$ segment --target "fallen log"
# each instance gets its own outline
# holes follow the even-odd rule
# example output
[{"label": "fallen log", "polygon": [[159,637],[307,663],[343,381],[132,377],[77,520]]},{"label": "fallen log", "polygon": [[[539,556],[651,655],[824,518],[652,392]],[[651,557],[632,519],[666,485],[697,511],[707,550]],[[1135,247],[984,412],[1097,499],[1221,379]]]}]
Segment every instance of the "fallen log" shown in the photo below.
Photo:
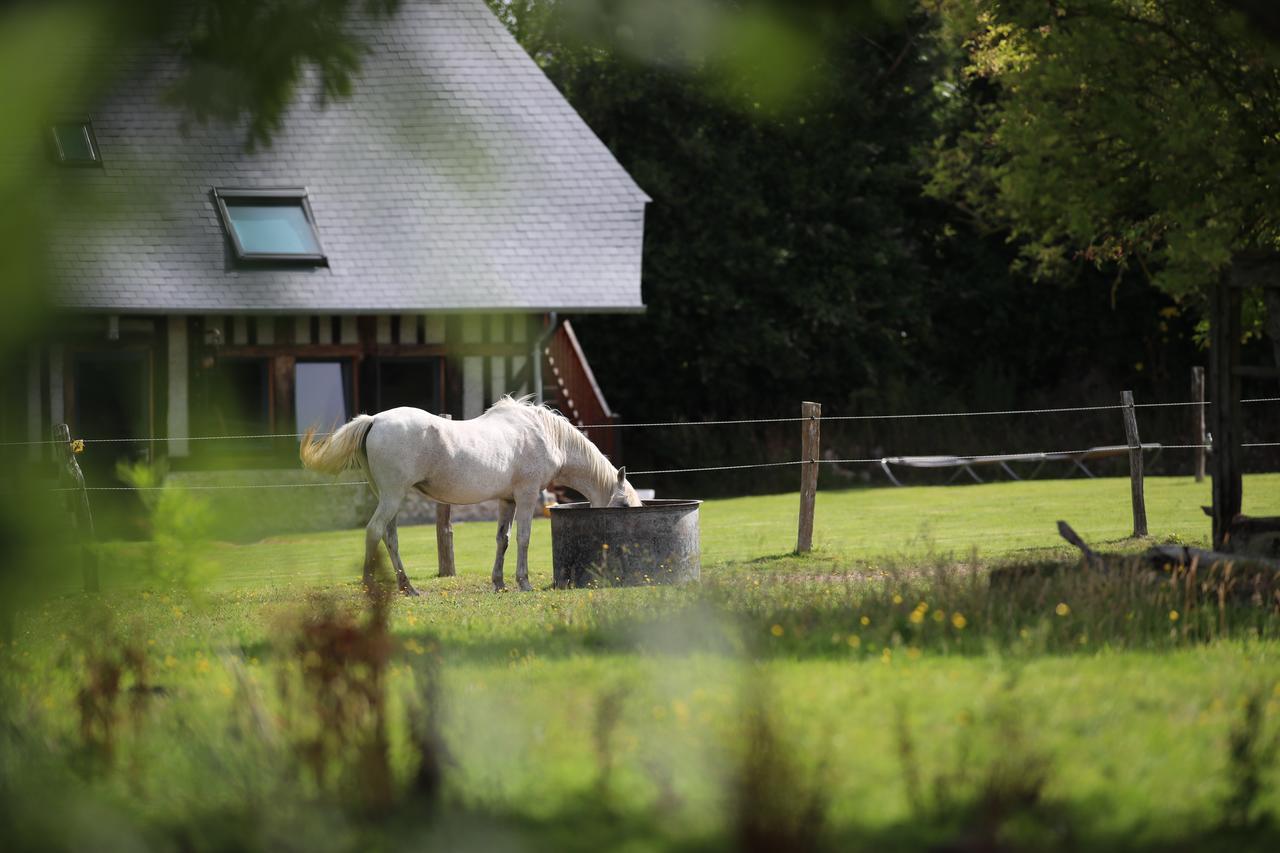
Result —
[{"label": "fallen log", "polygon": [[1100,567],[1119,561],[1131,564],[1138,562],[1160,570],[1196,567],[1207,569],[1214,566],[1232,566],[1238,570],[1251,569],[1280,572],[1280,560],[1248,553],[1232,553],[1186,546],[1156,545],[1137,555],[1102,555],[1090,548],[1076,532],[1064,520],[1057,522],[1060,535],[1068,542],[1081,550],[1084,557],[1090,564]]}]

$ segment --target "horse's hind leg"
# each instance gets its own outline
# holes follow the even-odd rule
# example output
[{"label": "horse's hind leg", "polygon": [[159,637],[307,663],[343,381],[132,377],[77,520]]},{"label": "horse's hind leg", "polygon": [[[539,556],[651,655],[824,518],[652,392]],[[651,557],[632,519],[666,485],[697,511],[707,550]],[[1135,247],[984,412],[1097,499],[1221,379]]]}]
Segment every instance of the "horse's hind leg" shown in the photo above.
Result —
[{"label": "horse's hind leg", "polygon": [[503,575],[504,557],[509,543],[511,523],[515,513],[516,505],[513,501],[501,500],[499,506],[499,512],[498,527],[496,539],[496,555],[491,577],[492,582],[496,591],[503,591],[505,587]]},{"label": "horse's hind leg", "polygon": [[386,545],[391,561],[396,573],[399,591],[409,596],[419,596],[418,592],[412,585],[407,576],[398,551],[398,530],[397,519],[394,515],[387,525],[383,540]]},{"label": "horse's hind leg", "polygon": [[[366,526],[366,548],[363,572],[363,582],[366,588],[371,589],[376,581],[374,574],[379,544],[386,534],[389,526],[393,524],[403,497],[403,492],[394,496],[391,490],[383,489],[380,495],[379,502],[370,520]],[[393,560],[398,564],[398,554]]]}]

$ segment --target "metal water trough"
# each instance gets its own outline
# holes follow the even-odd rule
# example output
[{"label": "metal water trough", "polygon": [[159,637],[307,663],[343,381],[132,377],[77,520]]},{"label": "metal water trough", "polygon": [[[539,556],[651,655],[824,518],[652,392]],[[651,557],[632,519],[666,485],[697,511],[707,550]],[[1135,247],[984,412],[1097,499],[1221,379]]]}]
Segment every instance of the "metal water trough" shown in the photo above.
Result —
[{"label": "metal water trough", "polygon": [[645,500],[640,507],[593,508],[586,502],[563,504],[551,508],[554,583],[556,588],[683,583],[700,579],[699,500]]}]

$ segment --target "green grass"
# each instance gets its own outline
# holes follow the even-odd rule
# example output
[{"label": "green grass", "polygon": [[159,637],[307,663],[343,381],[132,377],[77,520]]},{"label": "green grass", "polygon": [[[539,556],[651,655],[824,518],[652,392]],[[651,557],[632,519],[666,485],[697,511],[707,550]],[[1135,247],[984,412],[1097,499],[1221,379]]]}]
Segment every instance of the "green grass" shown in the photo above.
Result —
[{"label": "green grass", "polygon": [[[423,598],[394,600],[390,623],[395,642],[388,679],[397,739],[426,662],[440,656],[444,739],[451,754],[445,813],[434,817],[409,806],[372,826],[291,779],[287,726],[264,739],[252,734],[236,660],[271,717],[284,707],[276,685],[289,669],[300,609],[317,590],[354,604],[363,531],[343,531],[203,548],[218,572],[212,586],[194,598],[158,586],[144,573],[145,544],[111,544],[102,553],[112,629],[93,628],[77,595],[59,596],[20,616],[15,645],[4,650],[8,758],[0,761],[0,801],[36,846],[158,844],[184,826],[201,826],[186,844],[345,849],[365,844],[554,849],[730,847],[742,817],[731,793],[745,771],[743,715],[762,704],[776,722],[795,787],[827,791],[825,843],[835,849],[919,849],[974,833],[966,808],[1009,761],[1048,766],[1041,803],[1008,821],[1006,842],[1028,831],[1043,846],[1163,849],[1171,844],[1270,847],[1278,838],[1264,826],[1244,835],[1216,832],[1231,787],[1228,742],[1247,695],[1261,696],[1270,737],[1280,715],[1280,628],[1269,612],[1246,608],[1223,630],[1214,607],[1187,609],[1180,584],[1101,586],[1075,569],[1013,595],[993,595],[977,567],[1058,559],[1068,554],[1053,525],[1060,518],[1106,549],[1133,550],[1126,479],[820,493],[813,556],[794,558],[796,495],[708,502],[702,511],[703,588],[550,591],[549,526],[538,521],[532,548],[534,594],[490,592],[493,525],[456,525],[459,578],[435,579],[433,527],[402,529],[401,550]],[[85,686],[85,653],[133,638],[144,648],[151,679],[165,690],[134,723],[123,713],[114,772],[82,778],[57,769],[78,759],[76,693]],[[1155,539],[1205,543],[1208,485],[1155,477],[1147,481],[1148,514]],[[1246,512],[1276,512],[1280,474],[1246,479]],[[603,784],[597,722],[609,695],[620,703],[617,723],[607,732],[609,777]],[[1254,808],[1280,818],[1280,784],[1273,761]],[[51,786],[71,805],[66,821],[33,818]],[[922,805],[910,806],[913,773],[920,781]],[[397,767],[411,766],[413,756],[397,745]],[[911,620],[917,602],[928,602],[927,618]]]},{"label": "green grass", "polygon": [[[710,501],[700,510],[703,562],[706,571],[795,567],[809,572],[825,562],[840,568],[890,558],[909,561],[951,552],[965,557],[974,552],[984,559],[1068,554],[1070,549],[1057,535],[1056,520],[1065,519],[1091,544],[1125,547],[1132,527],[1128,479],[1109,479],[1000,483],[952,487],[881,488],[823,492],[817,498],[814,557],[796,561],[786,558],[795,547],[798,495],[792,494]],[[293,584],[312,585],[355,579],[363,553],[363,529],[278,537],[249,545],[216,544],[211,555],[219,569],[216,587],[224,590]],[[1154,538],[1208,546],[1209,523],[1199,507],[1210,502],[1209,482],[1197,484],[1190,478],[1147,478],[1145,486],[1149,524]],[[462,579],[487,582],[494,551],[494,524],[485,522],[455,524],[455,553]],[[401,554],[414,581],[432,582],[437,569],[434,527],[419,526],[400,529]],[[1245,512],[1264,514],[1280,512],[1280,474],[1247,477]],[[549,522],[536,518],[530,552],[531,578],[536,587],[551,584]],[[133,561],[142,546],[122,544],[107,555],[108,584],[143,583]],[[508,555],[508,574],[514,572],[514,544]]]}]

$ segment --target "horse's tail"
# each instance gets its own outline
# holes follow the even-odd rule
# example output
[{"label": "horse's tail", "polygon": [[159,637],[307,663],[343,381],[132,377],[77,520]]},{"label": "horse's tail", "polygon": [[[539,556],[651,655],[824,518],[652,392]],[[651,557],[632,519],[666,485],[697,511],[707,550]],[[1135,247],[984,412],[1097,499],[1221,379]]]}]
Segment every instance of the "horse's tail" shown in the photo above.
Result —
[{"label": "horse's tail", "polygon": [[374,416],[361,413],[330,435],[318,439],[314,438],[315,429],[307,429],[300,446],[300,456],[303,466],[308,469],[325,473],[336,474],[355,466],[367,471],[367,461],[364,457],[364,439],[374,421]]}]

